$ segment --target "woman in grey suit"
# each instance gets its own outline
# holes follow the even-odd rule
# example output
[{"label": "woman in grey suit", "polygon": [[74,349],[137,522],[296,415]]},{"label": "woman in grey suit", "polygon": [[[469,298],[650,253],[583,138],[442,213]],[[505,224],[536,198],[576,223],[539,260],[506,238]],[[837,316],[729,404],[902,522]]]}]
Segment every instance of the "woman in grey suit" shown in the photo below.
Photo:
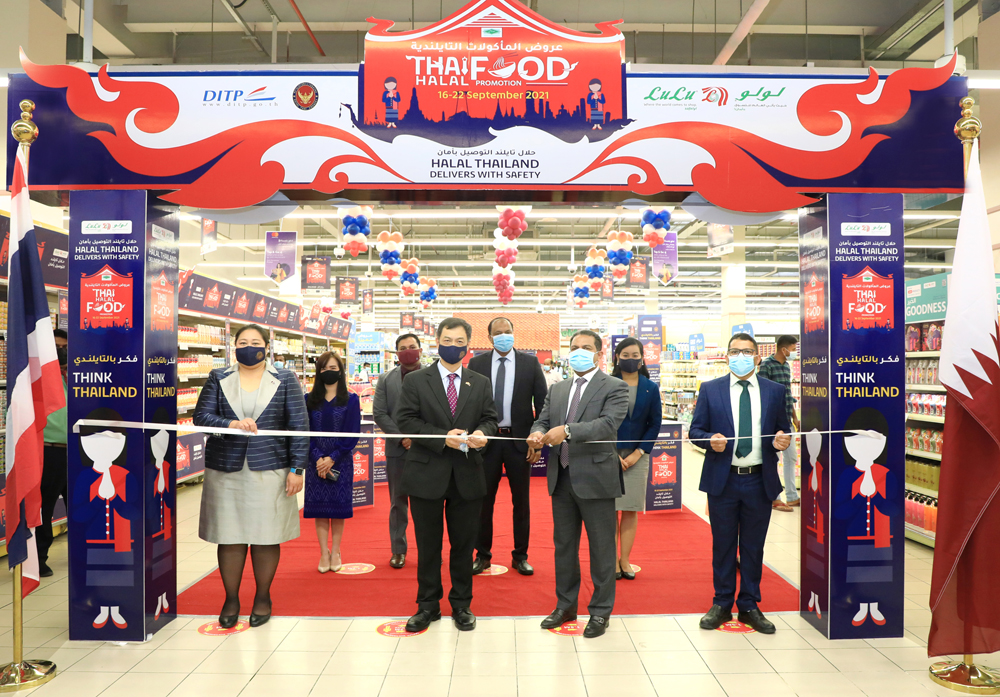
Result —
[{"label": "woman in grey suit", "polygon": [[[271,615],[270,587],[280,559],[280,544],[299,536],[297,494],[302,490],[304,469],[309,459],[308,437],[257,437],[212,434],[206,444],[206,470],[201,505],[199,537],[218,546],[218,560],[226,597],[219,619],[220,626],[228,629],[237,623],[240,611],[239,589],[249,548],[257,588],[249,623],[254,628],[267,622]],[[242,327],[235,335],[237,365],[212,371],[199,397],[193,419],[197,426],[239,429],[256,435],[258,429],[306,431],[308,423],[302,389],[293,372],[276,368],[266,359],[268,340],[263,328],[253,324]]]}]

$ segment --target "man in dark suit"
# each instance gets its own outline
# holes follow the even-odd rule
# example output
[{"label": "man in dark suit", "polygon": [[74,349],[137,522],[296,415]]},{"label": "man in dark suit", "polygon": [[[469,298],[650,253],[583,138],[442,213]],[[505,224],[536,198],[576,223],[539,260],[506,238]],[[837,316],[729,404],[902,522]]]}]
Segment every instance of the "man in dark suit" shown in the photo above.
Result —
[{"label": "man in dark suit", "polygon": [[487,491],[481,450],[487,443],[486,436],[496,435],[496,415],[488,379],[461,366],[473,330],[465,320],[449,317],[438,324],[437,335],[439,360],[429,367],[409,375],[404,382],[396,421],[401,433],[436,436],[432,438],[415,438],[406,454],[402,480],[402,492],[408,495],[418,550],[418,612],[406,623],[407,632],[421,631],[440,618],[443,519],[446,518],[450,543],[450,573],[452,587],[448,597],[457,629],[467,631],[476,628],[476,619],[470,609],[473,585],[470,559],[475,547],[482,502]]},{"label": "man in dark suit", "polygon": [[[496,317],[488,324],[488,331],[494,350],[471,359],[468,368],[490,378],[498,423],[498,436],[526,439],[536,416],[541,412],[547,393],[545,377],[538,360],[533,356],[514,350],[513,324],[508,318]],[[484,457],[487,491],[483,502],[476,556],[473,566],[473,575],[478,574],[491,566],[493,535],[493,518],[496,495],[505,468],[511,492],[513,508],[513,534],[512,567],[523,575],[531,575],[535,571],[527,561],[530,529],[530,487],[531,465],[539,459],[540,451],[530,447],[523,440],[511,441],[495,440],[487,445]]]},{"label": "man in dark suit", "polygon": [[551,629],[578,618],[578,597],[581,580],[579,554],[581,524],[586,527],[590,550],[590,568],[594,591],[589,604],[590,618],[583,635],[591,639],[605,633],[615,600],[616,519],[615,500],[624,494],[623,475],[615,446],[618,429],[628,412],[628,391],[625,383],[597,369],[602,348],[600,335],[584,329],[571,338],[570,365],[574,373],[570,378],[552,386],[528,440],[530,446],[538,450],[544,445],[552,446],[547,469],[548,488],[552,499],[554,535],[557,607],[541,624],[542,628]]},{"label": "man in dark suit", "polygon": [[[775,627],[759,610],[764,545],[772,508],[771,503],[782,491],[777,472],[778,453],[788,447],[790,426],[785,405],[785,387],[754,374],[760,360],[756,340],[748,334],[739,333],[730,338],[728,354],[730,374],[702,384],[690,428],[690,439],[701,440],[706,451],[699,488],[708,494],[709,513],[713,539],[713,575],[715,594],[712,607],[700,622],[701,628],[712,630],[733,619],[731,611],[734,599],[738,608],[738,620],[765,634],[775,633]],[[735,598],[737,567],[740,574],[740,596]],[[737,547],[740,557],[737,566]]]},{"label": "man in dark suit", "polygon": [[[399,335],[396,340],[396,350],[399,366],[385,373],[377,383],[373,404],[373,419],[383,433],[400,434],[400,430],[395,420],[399,406],[403,380],[407,375],[420,370],[421,346],[419,338],[413,333]],[[390,567],[398,569],[404,566],[407,552],[408,498],[401,490],[401,481],[406,453],[412,446],[411,439],[387,438],[385,442],[388,487],[390,499],[389,522],[391,549]]]}]

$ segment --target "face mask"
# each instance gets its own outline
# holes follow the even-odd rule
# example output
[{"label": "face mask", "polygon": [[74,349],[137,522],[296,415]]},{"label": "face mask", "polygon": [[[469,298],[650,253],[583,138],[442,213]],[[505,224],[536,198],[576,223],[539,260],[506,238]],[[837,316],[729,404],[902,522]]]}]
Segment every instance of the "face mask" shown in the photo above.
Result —
[{"label": "face mask", "polygon": [[619,366],[623,373],[637,373],[641,365],[641,359],[619,359]]},{"label": "face mask", "polygon": [[400,363],[404,365],[412,365],[416,363],[420,360],[421,353],[421,349],[405,349],[397,352],[397,356]]},{"label": "face mask", "polygon": [[797,350],[795,351],[791,351],[789,354],[788,359],[791,360],[797,360],[798,358],[798,352]]},{"label": "face mask", "polygon": [[748,375],[754,370],[754,361],[751,357],[741,354],[734,357],[729,357],[729,366],[732,373],[739,377]]},{"label": "face mask", "polygon": [[511,350],[514,345],[514,338],[513,334],[500,334],[492,337],[495,349],[501,352],[505,353]]},{"label": "face mask", "polygon": [[236,360],[241,364],[248,367],[252,367],[257,365],[265,359],[266,351],[266,347],[250,346],[236,348],[235,352]]},{"label": "face mask", "polygon": [[468,351],[468,346],[441,345],[438,349],[440,359],[447,364],[456,364],[460,363]]},{"label": "face mask", "polygon": [[586,372],[594,367],[594,360],[596,354],[585,349],[578,349],[571,351],[569,357],[570,365],[574,371],[582,372]]},{"label": "face mask", "polygon": [[319,374],[320,381],[325,385],[331,385],[336,383],[340,380],[341,372],[339,371],[330,370],[328,371],[324,371]]},{"label": "face mask", "polygon": [[285,365],[283,361],[275,361],[273,365],[277,369],[283,369]]},{"label": "face mask", "polygon": [[67,349],[64,347],[56,347],[57,359],[60,366],[64,366],[68,364]]}]

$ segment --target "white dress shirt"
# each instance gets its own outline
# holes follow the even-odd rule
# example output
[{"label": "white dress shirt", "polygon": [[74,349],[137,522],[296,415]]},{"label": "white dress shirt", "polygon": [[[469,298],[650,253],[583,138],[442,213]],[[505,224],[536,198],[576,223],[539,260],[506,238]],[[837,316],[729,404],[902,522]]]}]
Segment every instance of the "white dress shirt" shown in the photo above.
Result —
[{"label": "white dress shirt", "polygon": [[[441,376],[445,393],[447,396],[449,383],[450,381],[448,376],[452,374],[439,359],[438,364],[439,372]],[[462,367],[461,364],[454,374],[458,376],[458,378],[454,380],[456,395],[460,394],[462,378]]]},{"label": "white dress shirt", "polygon": [[503,400],[503,419],[498,422],[498,427],[502,427],[507,428],[511,427],[511,409],[514,383],[515,365],[515,351],[511,349],[506,356],[502,356],[496,350],[492,350],[492,385],[496,385],[497,374],[500,364],[500,359],[504,357],[505,374]]},{"label": "white dress shirt", "polygon": [[758,379],[756,373],[747,378],[750,399],[752,419],[752,450],[746,457],[740,458],[735,455],[740,429],[739,408],[743,387],[736,376],[730,373],[730,390],[731,404],[734,427],[734,434],[738,438],[733,443],[734,452],[732,464],[738,466],[758,465],[762,464],[761,413],[761,397]]},{"label": "white dress shirt", "polygon": [[568,380],[570,383],[570,388],[566,416],[567,422],[573,400],[573,396],[578,388],[577,381],[580,377],[586,381],[579,386],[581,398],[589,385],[590,380],[598,373],[596,367],[586,374],[580,375],[573,371],[571,376]]}]

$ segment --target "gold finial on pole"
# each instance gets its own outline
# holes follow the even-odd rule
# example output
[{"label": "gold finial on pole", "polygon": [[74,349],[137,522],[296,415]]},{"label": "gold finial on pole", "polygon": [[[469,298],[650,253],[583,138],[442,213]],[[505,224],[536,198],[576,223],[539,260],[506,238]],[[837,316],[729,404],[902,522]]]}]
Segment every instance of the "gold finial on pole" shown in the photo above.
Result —
[{"label": "gold finial on pole", "polygon": [[976,104],[973,98],[967,96],[960,101],[960,105],[962,109],[962,116],[956,123],[953,131],[963,144],[964,162],[965,171],[967,172],[973,143],[980,136],[982,129],[982,124],[980,120],[973,115],[973,106]]},{"label": "gold finial on pole", "polygon": [[19,105],[22,111],[21,118],[15,121],[11,126],[11,132],[13,137],[22,145],[30,146],[38,137],[38,128],[33,119],[33,112],[35,108],[35,104],[29,100],[22,100]]}]

